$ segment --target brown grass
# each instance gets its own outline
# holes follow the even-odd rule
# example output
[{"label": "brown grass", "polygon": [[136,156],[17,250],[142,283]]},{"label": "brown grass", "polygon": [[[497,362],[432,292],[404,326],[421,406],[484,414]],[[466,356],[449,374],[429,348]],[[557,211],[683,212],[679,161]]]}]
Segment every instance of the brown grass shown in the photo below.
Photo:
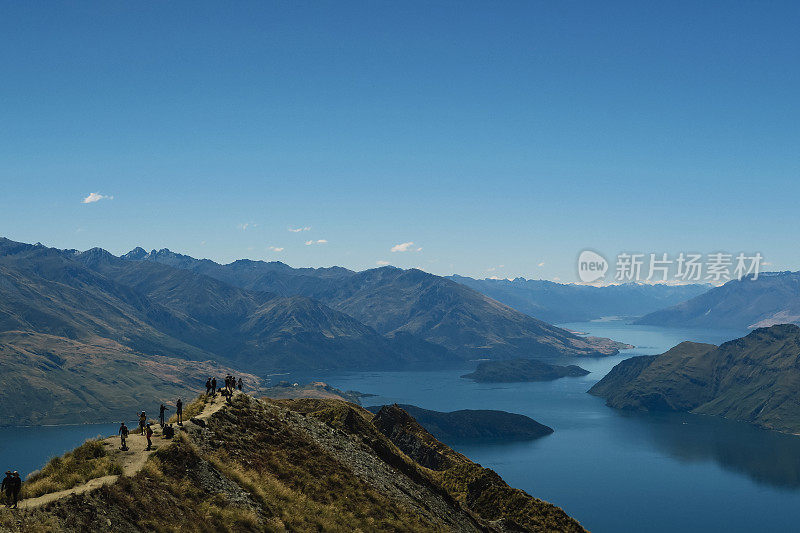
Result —
[{"label": "brown grass", "polygon": [[89,440],[77,448],[60,457],[53,458],[40,470],[29,475],[23,486],[21,494],[22,498],[31,498],[50,493],[72,488],[93,479],[109,475],[117,475],[122,474],[122,467],[107,454],[104,444],[99,440]]}]

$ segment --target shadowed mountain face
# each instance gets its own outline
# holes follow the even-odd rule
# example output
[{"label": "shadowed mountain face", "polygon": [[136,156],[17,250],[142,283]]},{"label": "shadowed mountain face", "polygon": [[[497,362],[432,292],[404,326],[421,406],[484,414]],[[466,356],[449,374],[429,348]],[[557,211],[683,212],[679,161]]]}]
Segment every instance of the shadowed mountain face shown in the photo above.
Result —
[{"label": "shadowed mountain face", "polygon": [[608,405],[617,408],[650,411],[680,411],[719,416],[749,422],[765,428],[791,432],[800,432],[800,327],[793,325],[778,325],[767,328],[758,328],[745,337],[716,346],[709,344],[683,342],[661,355],[636,357],[621,362],[588,392],[606,398]]},{"label": "shadowed mountain face", "polygon": [[165,250],[144,253],[138,249],[122,256],[131,260],[162,263],[204,274],[244,289],[273,292],[287,296],[301,295],[321,302],[356,319],[383,334],[394,337],[400,334],[411,335],[408,339],[423,339],[447,349],[464,359],[481,358],[584,356],[598,356],[616,353],[619,346],[580,337],[517,311],[461,284],[415,269],[405,270],[389,267],[353,272],[339,267],[320,269],[293,269],[280,262],[239,261],[226,265],[220,265],[207,260],[198,260]]},{"label": "shadowed mountain face", "polygon": [[529,440],[539,438],[553,433],[553,429],[534,420],[524,415],[495,410],[461,410],[449,412],[440,412],[425,409],[411,405],[396,405],[394,406],[378,406],[366,407],[371,412],[376,413],[398,407],[407,413],[436,438],[444,442],[460,442],[472,440]]},{"label": "shadowed mountain face", "polygon": [[539,381],[550,381],[565,377],[578,377],[588,375],[590,372],[576,365],[555,365],[531,359],[513,359],[497,361],[481,361],[474,372],[461,376],[478,382],[489,383],[493,382],[502,383]]},{"label": "shadowed mountain face", "polygon": [[151,262],[126,261],[99,249],[83,252],[65,251],[2,240],[0,244],[0,331],[18,330],[34,332],[80,340],[106,338],[144,354],[159,354],[200,360],[217,359],[232,362],[241,367],[261,371],[269,369],[398,368],[420,361],[430,364],[444,364],[454,359],[446,350],[421,340],[414,342],[406,338],[388,338],[349,316],[317,301],[302,297],[284,297],[265,292],[244,290],[209,277]]},{"label": "shadowed mountain face", "polygon": [[455,275],[448,278],[471,288],[526,314],[551,323],[577,322],[612,316],[640,316],[682,302],[705,292],[709,289],[709,285],[697,284],[672,286],[661,284],[650,285],[633,283],[600,287],[557,283],[545,280],[528,280],[520,277],[513,280],[477,279]]},{"label": "shadowed mountain face", "polygon": [[772,326],[776,324],[793,323],[800,324],[800,272],[782,272],[778,273],[763,273],[756,279],[745,278],[741,280],[733,280],[682,303],[648,314],[635,323],[674,327],[701,327],[741,329]]}]

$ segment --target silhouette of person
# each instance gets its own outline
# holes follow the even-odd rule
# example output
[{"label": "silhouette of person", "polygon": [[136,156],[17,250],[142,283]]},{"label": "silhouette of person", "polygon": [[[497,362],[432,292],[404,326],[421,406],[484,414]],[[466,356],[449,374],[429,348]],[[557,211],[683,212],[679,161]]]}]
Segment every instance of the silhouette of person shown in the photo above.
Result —
[{"label": "silhouette of person", "polygon": [[216,395],[217,383],[215,376],[213,379],[212,377],[211,385],[212,395],[214,396]]},{"label": "silhouette of person", "polygon": [[6,505],[10,506],[12,497],[13,485],[13,478],[12,473],[9,469],[5,474],[5,478],[4,478],[0,487],[0,491],[5,494]]},{"label": "silhouette of person", "polygon": [[243,385],[243,381],[241,377],[238,380],[238,390],[241,391],[242,391]]},{"label": "silhouette of person", "polygon": [[124,422],[122,422],[118,431],[121,439],[121,450],[126,451],[128,448],[126,442],[129,432],[129,430]]},{"label": "silhouette of person", "polygon": [[11,482],[12,486],[12,490],[13,508],[17,508],[17,504],[19,500],[19,497],[21,490],[22,481],[18,472],[19,471],[14,471],[12,475],[13,476]]},{"label": "silhouette of person", "polygon": [[162,428],[165,426],[165,411],[169,409],[168,407],[167,407],[163,404],[160,405],[159,418],[160,424]]},{"label": "silhouette of person", "polygon": [[209,395],[211,390],[211,378],[209,377],[206,382],[206,395]]},{"label": "silhouette of person", "polygon": [[142,435],[144,435],[147,417],[145,411],[142,411],[139,416],[139,428]]},{"label": "silhouette of person", "polygon": [[181,399],[178,399],[176,403],[176,407],[177,423],[182,426],[183,418],[183,403]]},{"label": "silhouette of person", "polygon": [[148,444],[146,449],[147,451],[151,450],[152,447],[152,443],[151,438],[153,434],[153,431],[150,423],[147,423],[146,426],[145,434],[147,441]]}]

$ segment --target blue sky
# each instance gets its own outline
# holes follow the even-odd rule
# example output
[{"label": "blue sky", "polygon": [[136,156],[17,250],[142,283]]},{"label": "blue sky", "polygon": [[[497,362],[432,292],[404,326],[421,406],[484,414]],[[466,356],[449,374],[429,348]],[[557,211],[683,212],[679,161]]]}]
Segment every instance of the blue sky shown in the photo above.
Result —
[{"label": "blue sky", "polygon": [[[587,247],[603,252],[758,251],[777,269],[800,269],[796,230],[800,225],[800,3],[794,2],[257,2],[81,3],[5,2],[0,9],[0,73],[0,234],[18,240],[80,250],[98,245],[118,254],[137,246],[170,249],[225,262],[244,257],[283,261],[294,266],[340,265],[361,270],[383,262],[445,274],[518,276],[574,281],[576,255]],[[83,204],[90,192],[114,197]],[[405,252],[390,249],[409,241]]]}]

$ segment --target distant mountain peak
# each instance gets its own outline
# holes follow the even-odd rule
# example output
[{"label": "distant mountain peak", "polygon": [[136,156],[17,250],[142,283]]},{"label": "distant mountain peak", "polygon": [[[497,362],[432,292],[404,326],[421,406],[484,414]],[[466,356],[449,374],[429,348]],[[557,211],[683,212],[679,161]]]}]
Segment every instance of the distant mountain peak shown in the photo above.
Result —
[{"label": "distant mountain peak", "polygon": [[137,247],[120,257],[123,259],[130,260],[141,260],[148,256],[148,252],[141,247]]}]

